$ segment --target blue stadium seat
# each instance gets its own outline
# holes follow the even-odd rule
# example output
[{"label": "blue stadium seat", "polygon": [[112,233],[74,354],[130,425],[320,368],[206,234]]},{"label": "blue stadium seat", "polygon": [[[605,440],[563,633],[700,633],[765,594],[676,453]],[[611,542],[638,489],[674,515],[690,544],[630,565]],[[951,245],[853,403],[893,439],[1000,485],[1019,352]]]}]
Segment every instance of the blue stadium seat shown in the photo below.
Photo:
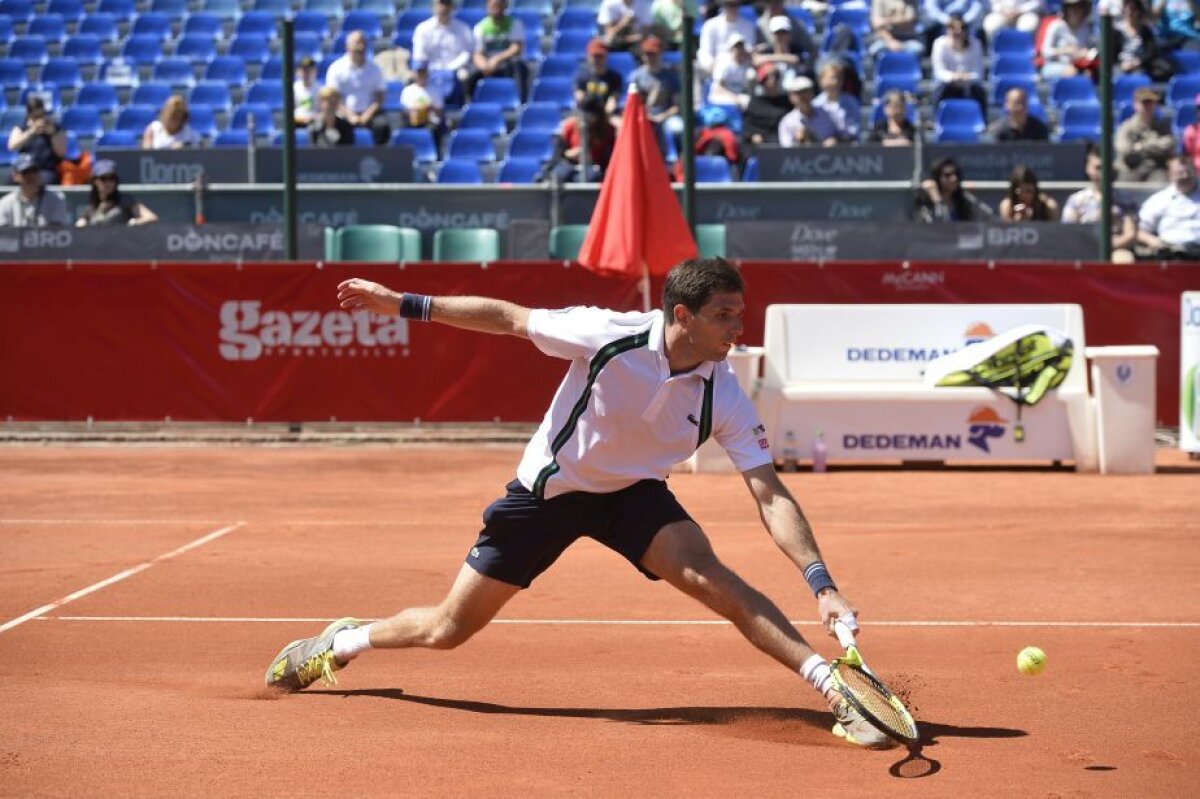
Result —
[{"label": "blue stadium seat", "polygon": [[73,23],[78,24],[85,14],[84,4],[82,0],[49,0],[44,11],[48,14],[56,14],[63,18],[67,23]]},{"label": "blue stadium seat", "polygon": [[947,99],[941,101],[935,113],[935,131],[937,141],[977,141],[985,126],[983,114],[979,104],[970,99]]},{"label": "blue stadium seat", "polygon": [[354,133],[354,146],[366,148],[374,147],[374,140],[372,131],[370,129],[361,127],[355,127],[353,131]]},{"label": "blue stadium seat", "polygon": [[15,39],[9,47],[8,57],[20,61],[28,66],[39,66],[45,64],[48,60],[48,46],[43,38],[27,35]]},{"label": "blue stadium seat", "polygon": [[235,109],[229,123],[229,129],[234,130],[247,129],[249,118],[253,117],[255,128],[256,136],[260,137],[273,135],[275,128],[272,112],[268,105],[244,103]]},{"label": "blue stadium seat", "polygon": [[36,12],[33,0],[0,0],[0,15],[4,15],[10,17],[14,23],[22,23],[29,24],[34,17]]},{"label": "blue stadium seat", "polygon": [[543,18],[553,15],[553,4],[552,0],[514,0],[510,5],[514,13],[518,12],[536,14],[539,18]]},{"label": "blue stadium seat", "polygon": [[99,68],[99,80],[115,86],[130,87],[136,86],[139,81],[139,68],[134,64],[121,57],[103,61]]},{"label": "blue stadium seat", "polygon": [[130,32],[130,36],[157,36],[160,41],[165,41],[172,37],[172,25],[170,17],[160,13],[146,12],[135,16]]},{"label": "blue stadium seat", "polygon": [[228,129],[219,132],[213,140],[212,145],[219,148],[247,148],[249,144],[249,132],[245,129]]},{"label": "blue stadium seat", "polygon": [[294,30],[296,34],[307,33],[315,34],[323,40],[329,36],[331,32],[329,18],[325,13],[318,11],[305,11],[296,12],[293,18],[294,24]]},{"label": "blue stadium seat", "polygon": [[759,161],[758,156],[751,156],[746,162],[742,174],[741,181],[747,183],[759,182]]},{"label": "blue stadium seat", "polygon": [[166,83],[176,87],[189,87],[195,84],[195,70],[192,62],[186,58],[179,57],[163,58],[159,63],[154,66],[152,73],[152,81]]},{"label": "blue stadium seat", "polygon": [[214,138],[218,132],[216,121],[216,113],[213,107],[205,105],[193,105],[189,103],[189,117],[188,124],[195,130],[197,134],[208,139]]},{"label": "blue stadium seat", "polygon": [[462,160],[456,159],[447,159],[438,170],[436,182],[440,184],[480,184],[484,182],[478,163],[471,159]]},{"label": "blue stadium seat", "polygon": [[511,78],[497,77],[488,77],[480,80],[472,97],[472,102],[496,103],[504,111],[516,110],[520,105],[520,94],[515,80]]},{"label": "blue stadium seat", "polygon": [[871,30],[869,9],[862,7],[853,7],[842,6],[833,9],[827,18],[826,23],[827,30],[843,24],[847,26],[860,37],[865,36]]},{"label": "blue stadium seat", "polygon": [[253,63],[263,64],[270,54],[269,42],[264,36],[235,36],[231,41],[227,52],[228,56],[240,57],[246,64]]},{"label": "blue stadium seat", "polygon": [[597,14],[595,10],[581,7],[564,8],[559,15],[555,27],[556,31],[581,30],[586,31],[591,38],[598,34]]},{"label": "blue stadium seat", "polygon": [[628,82],[630,75],[636,68],[638,64],[632,53],[627,51],[614,51],[609,54],[608,61],[608,67],[614,71],[622,77],[623,81]]},{"label": "blue stadium seat", "polygon": [[944,128],[935,128],[935,141],[938,143],[977,143],[980,139],[980,132],[974,128],[964,127],[946,127]]},{"label": "blue stadium seat", "polygon": [[786,6],[784,10],[791,20],[793,27],[801,26],[811,34],[814,34],[817,28],[815,19],[811,11],[805,8],[798,6]]},{"label": "blue stadium seat", "polygon": [[400,98],[403,92],[405,85],[403,81],[387,81],[385,85],[385,94],[383,104],[383,110],[391,112],[402,112],[404,108]]},{"label": "blue stadium seat", "polygon": [[1037,73],[1036,67],[1032,59],[1024,55],[1006,54],[1000,54],[993,59],[991,74],[993,78],[1008,77],[1036,77]]},{"label": "blue stadium seat", "polygon": [[48,44],[60,44],[66,39],[66,24],[63,18],[56,14],[43,14],[35,17],[30,23],[27,29],[27,35],[39,36]]},{"label": "blue stadium seat", "polygon": [[502,163],[496,178],[497,183],[530,184],[535,182],[542,169],[541,163],[538,159],[518,158],[511,156]]},{"label": "blue stadium seat", "polygon": [[278,37],[277,15],[269,11],[250,11],[243,14],[236,24],[235,31],[235,36],[259,36],[269,41],[273,40]]},{"label": "blue stadium seat", "polygon": [[131,35],[126,39],[121,51],[121,55],[127,62],[140,66],[150,67],[157,63],[162,57],[162,38],[152,35]]},{"label": "blue stadium seat", "polygon": [[282,58],[279,56],[271,56],[262,66],[259,76],[259,80],[269,80],[280,81],[282,73]]},{"label": "blue stadium seat", "polygon": [[241,14],[241,7],[240,0],[204,0],[201,11],[214,14],[225,20],[236,20]]},{"label": "blue stadium seat", "polygon": [[729,163],[723,156],[709,155],[696,155],[695,160],[695,180],[699,183],[726,183],[733,182]]},{"label": "blue stadium seat", "polygon": [[[393,16],[396,14],[396,4],[391,0],[357,0],[353,5],[356,10],[367,11],[371,11],[382,17]],[[460,12],[467,7],[466,4],[459,3],[458,12]],[[457,17],[461,18],[460,13],[455,13]]]},{"label": "blue stadium seat", "polygon": [[134,0],[99,0],[94,13],[110,14],[119,23],[130,23],[135,13],[135,7]]},{"label": "blue stadium seat", "polygon": [[88,83],[81,88],[75,99],[75,105],[95,108],[99,113],[115,114],[119,105],[119,97],[115,86],[103,83]]},{"label": "blue stadium seat", "polygon": [[307,11],[324,14],[328,18],[336,17],[340,18],[343,12],[343,6],[341,0],[305,0],[303,8]]},{"label": "blue stadium seat", "polygon": [[[520,20],[528,32],[534,32],[540,36],[544,28],[544,22],[548,15],[536,10],[525,8],[514,8],[511,2],[509,13],[513,18]],[[529,61],[537,51],[533,51],[527,50],[524,57]]]},{"label": "blue stadium seat", "polygon": [[915,83],[921,81],[922,75],[919,57],[909,51],[899,51],[895,52],[885,51],[880,56],[876,65],[876,76],[883,76],[909,78]]},{"label": "blue stadium seat", "polygon": [[572,54],[582,56],[589,41],[595,37],[595,33],[590,31],[576,30],[561,30],[555,33],[552,53]]},{"label": "blue stadium seat", "polygon": [[573,78],[579,70],[580,62],[578,55],[558,53],[549,55],[541,62],[538,76],[545,78]]},{"label": "blue stadium seat", "polygon": [[[318,62],[317,82],[324,83],[328,69],[341,55],[340,53],[331,53]],[[263,66],[265,70],[266,65]]]},{"label": "blue stadium seat", "polygon": [[518,128],[509,142],[509,159],[518,158],[542,161],[548,160],[553,155],[553,140],[548,129],[528,129]]},{"label": "blue stadium seat", "polygon": [[133,132],[140,136],[148,125],[157,118],[160,112],[160,107],[145,105],[129,105],[120,110],[117,117],[114,129]]},{"label": "blue stadium seat", "polygon": [[317,34],[310,32],[295,32],[293,39],[294,54],[297,61],[306,56],[313,58],[315,62],[323,57],[323,45],[321,37]]},{"label": "blue stadium seat", "polygon": [[995,80],[992,86],[991,104],[998,108],[1002,108],[1006,94],[1013,88],[1020,88],[1025,90],[1028,97],[1033,98],[1037,97],[1037,84],[1035,78],[1027,76],[1010,76]]},{"label": "blue stadium seat", "polygon": [[149,82],[141,84],[134,88],[130,98],[130,105],[150,106],[160,110],[163,105],[174,93],[171,84],[164,82]]},{"label": "blue stadium seat", "polygon": [[103,126],[98,109],[93,107],[76,104],[64,111],[61,121],[64,129],[81,137],[92,138],[98,138],[103,132]]},{"label": "blue stadium seat", "polygon": [[413,148],[415,161],[421,163],[435,162],[439,159],[436,147],[431,131],[426,128],[402,128],[393,132],[390,142],[392,146],[404,145]]},{"label": "blue stadium seat", "polygon": [[[0,130],[10,130],[15,127],[24,128],[25,118],[25,110],[22,108],[6,108],[0,111]],[[0,147],[0,151],[7,151],[7,147]]]},{"label": "blue stadium seat", "polygon": [[1001,28],[992,36],[991,51],[994,56],[1005,54],[1016,55],[1032,61],[1035,54],[1035,47],[1034,38],[1031,33],[1013,28]]},{"label": "blue stadium seat", "polygon": [[183,19],[186,15],[188,11],[188,0],[152,0],[149,10],[150,12],[164,15],[173,21],[178,21]]},{"label": "blue stadium seat", "polygon": [[1101,134],[1101,108],[1098,102],[1076,101],[1069,101],[1062,106],[1061,125],[1059,140],[1064,141],[1084,140],[1098,142]]},{"label": "blue stadium seat", "polygon": [[185,59],[193,63],[206,64],[216,57],[217,51],[216,42],[213,36],[200,33],[187,33],[180,37],[176,43],[175,52],[176,57]]},{"label": "blue stadium seat", "polygon": [[229,84],[219,81],[203,81],[196,84],[191,90],[188,97],[188,104],[192,107],[203,106],[227,112],[232,108],[232,102]]},{"label": "blue stadium seat", "polygon": [[204,80],[213,80],[224,81],[234,85],[242,85],[246,83],[246,64],[242,58],[234,55],[216,56],[207,66],[204,76]]},{"label": "blue stadium seat", "polygon": [[[850,34],[849,51],[842,51],[838,52],[839,57],[843,57],[849,52],[853,52],[860,55],[863,50],[863,35],[851,28],[849,30]],[[831,52],[831,48],[838,33],[834,27],[827,25],[825,33],[821,40],[820,51],[823,55]],[[858,70],[861,75],[861,68]]]},{"label": "blue stadium seat", "polygon": [[11,58],[4,58],[0,60],[0,85],[18,89],[22,89],[28,85],[28,80],[26,67],[21,61]]},{"label": "blue stadium seat", "polygon": [[566,78],[540,78],[534,82],[533,89],[531,93],[530,100],[534,102],[551,103],[564,110],[574,107],[573,81]]},{"label": "blue stadium seat", "polygon": [[67,39],[63,46],[62,56],[73,61],[78,65],[99,66],[104,60],[100,40],[94,35],[88,34],[78,34]]},{"label": "blue stadium seat", "polygon": [[292,9],[292,5],[291,0],[255,0],[253,6],[253,11],[267,13],[276,17],[290,13]]},{"label": "blue stadium seat", "polygon": [[1115,104],[1120,105],[1132,102],[1134,91],[1144,86],[1150,86],[1152,82],[1149,76],[1142,73],[1128,73],[1114,76],[1112,87],[1112,100]]},{"label": "blue stadium seat", "polygon": [[523,107],[519,115],[517,127],[523,130],[529,130],[556,131],[562,120],[562,114],[559,107],[555,103],[535,102],[530,102]]},{"label": "blue stadium seat", "polygon": [[1081,75],[1062,78],[1053,83],[1050,93],[1050,102],[1053,107],[1061,107],[1069,102],[1088,101],[1097,102],[1097,96],[1094,84],[1089,76]]},{"label": "blue stadium seat", "polygon": [[282,89],[282,84],[278,81],[265,82],[260,80],[251,86],[246,96],[246,103],[265,105],[274,111],[279,111],[283,109],[284,101],[284,95]]},{"label": "blue stadium seat", "polygon": [[876,96],[881,96],[894,89],[910,94],[917,94],[919,90],[919,79],[908,75],[877,75],[874,92]]},{"label": "blue stadium seat", "polygon": [[[1171,78],[1168,84],[1166,101],[1168,105],[1172,107],[1188,103],[1193,103],[1195,95],[1200,92],[1200,73],[1192,74],[1177,75]],[[10,49],[10,57],[13,54]]]},{"label": "blue stadium seat", "polygon": [[118,39],[118,22],[116,17],[109,13],[95,13],[85,16],[79,24],[76,36],[67,39],[66,47],[70,46],[71,41],[82,36],[93,36],[98,42],[115,43]]},{"label": "blue stadium seat", "polygon": [[1200,51],[1195,51],[1176,49],[1168,55],[1175,69],[1175,75],[1182,75],[1200,73]]},{"label": "blue stadium seat", "polygon": [[367,37],[368,43],[382,36],[383,30],[382,19],[376,12],[372,11],[351,10],[344,15],[342,26],[342,31],[346,33],[358,30],[363,32]]},{"label": "blue stadium seat", "polygon": [[450,137],[447,154],[448,158],[463,159],[472,159],[479,161],[491,162],[497,160],[495,147],[492,140],[492,134],[487,131],[474,129],[460,129],[453,132]]},{"label": "blue stadium seat", "polygon": [[464,8],[457,9],[455,17],[463,22],[473,29],[477,23],[481,21],[486,15],[486,11],[482,8]]},{"label": "blue stadium seat", "polygon": [[52,58],[42,67],[39,77],[39,83],[53,83],[62,88],[79,89],[83,84],[81,73],[79,66],[75,60],[66,58]]},{"label": "blue stadium seat", "polygon": [[140,147],[142,131],[114,129],[101,134],[96,143],[97,150],[114,149],[134,149]]},{"label": "blue stadium seat", "polygon": [[0,47],[6,48],[14,39],[14,35],[13,22],[11,18],[6,16],[0,16]]},{"label": "blue stadium seat", "polygon": [[203,37],[208,37],[211,42],[224,37],[224,22],[220,17],[207,13],[199,12],[186,17],[183,23],[181,31],[181,38],[190,36]]},{"label": "blue stadium seat", "polygon": [[402,38],[406,37],[408,42],[408,46],[411,47],[412,32],[418,24],[429,17],[428,11],[414,10],[411,8],[402,12],[396,20],[394,30],[393,39],[393,43],[399,45]]},{"label": "blue stadium seat", "polygon": [[[311,146],[310,137],[307,128],[297,128],[293,130],[295,146],[299,148]],[[281,129],[272,136],[271,141],[272,146],[277,147],[282,147],[284,132]]]},{"label": "blue stadium seat", "polygon": [[484,131],[492,135],[503,135],[507,130],[503,110],[499,104],[483,102],[473,102],[466,106],[458,124],[458,130],[477,130]]}]

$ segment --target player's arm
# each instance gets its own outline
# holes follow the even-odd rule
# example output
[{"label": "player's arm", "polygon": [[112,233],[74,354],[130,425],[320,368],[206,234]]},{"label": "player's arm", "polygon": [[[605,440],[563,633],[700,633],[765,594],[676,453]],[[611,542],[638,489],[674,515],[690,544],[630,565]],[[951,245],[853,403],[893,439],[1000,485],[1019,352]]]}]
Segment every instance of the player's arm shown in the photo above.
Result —
[{"label": "player's arm", "polygon": [[341,307],[349,311],[367,310],[380,315],[391,316],[403,315],[410,318],[425,319],[465,329],[497,334],[505,334],[528,338],[529,309],[503,300],[481,297],[432,297],[396,292],[376,283],[354,277],[339,284],[338,300]]},{"label": "player's arm", "polygon": [[799,506],[779,478],[772,462],[744,471],[743,478],[757,503],[762,521],[776,544],[802,572],[817,596],[820,619],[830,630],[834,621],[846,614],[857,614],[855,607],[839,593],[829,577],[811,527]]}]

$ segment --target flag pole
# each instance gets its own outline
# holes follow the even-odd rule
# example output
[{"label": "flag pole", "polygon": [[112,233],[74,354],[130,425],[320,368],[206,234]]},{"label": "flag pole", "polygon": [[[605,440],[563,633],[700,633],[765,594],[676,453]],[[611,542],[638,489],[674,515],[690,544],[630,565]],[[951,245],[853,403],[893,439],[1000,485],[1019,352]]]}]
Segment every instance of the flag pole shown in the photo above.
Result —
[{"label": "flag pole", "polygon": [[642,276],[639,282],[643,301],[643,311],[648,312],[652,309],[650,298],[650,276],[648,263],[643,259],[641,263],[642,271]]}]

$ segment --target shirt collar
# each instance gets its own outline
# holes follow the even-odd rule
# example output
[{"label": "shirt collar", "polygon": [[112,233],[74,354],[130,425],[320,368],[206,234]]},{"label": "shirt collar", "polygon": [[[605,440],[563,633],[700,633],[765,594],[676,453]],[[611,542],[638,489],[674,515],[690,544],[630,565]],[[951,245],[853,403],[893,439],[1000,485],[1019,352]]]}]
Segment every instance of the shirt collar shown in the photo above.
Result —
[{"label": "shirt collar", "polygon": [[[658,310],[650,327],[648,343],[649,348],[659,356],[661,367],[661,371],[665,380],[671,376],[667,353],[665,347],[665,313]],[[675,376],[680,377],[695,375],[707,380],[712,380],[715,369],[715,361],[702,361],[698,366],[688,372]]]}]

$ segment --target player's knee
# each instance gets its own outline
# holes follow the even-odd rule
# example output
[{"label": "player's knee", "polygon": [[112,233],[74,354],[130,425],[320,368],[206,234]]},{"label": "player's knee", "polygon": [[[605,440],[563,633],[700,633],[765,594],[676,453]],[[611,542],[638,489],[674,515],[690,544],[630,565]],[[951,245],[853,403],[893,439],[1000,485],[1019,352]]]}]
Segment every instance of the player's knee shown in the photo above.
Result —
[{"label": "player's knee", "polygon": [[426,645],[430,648],[442,650],[454,649],[469,640],[473,631],[457,622],[451,617],[442,616],[435,619],[427,631],[426,636]]}]

